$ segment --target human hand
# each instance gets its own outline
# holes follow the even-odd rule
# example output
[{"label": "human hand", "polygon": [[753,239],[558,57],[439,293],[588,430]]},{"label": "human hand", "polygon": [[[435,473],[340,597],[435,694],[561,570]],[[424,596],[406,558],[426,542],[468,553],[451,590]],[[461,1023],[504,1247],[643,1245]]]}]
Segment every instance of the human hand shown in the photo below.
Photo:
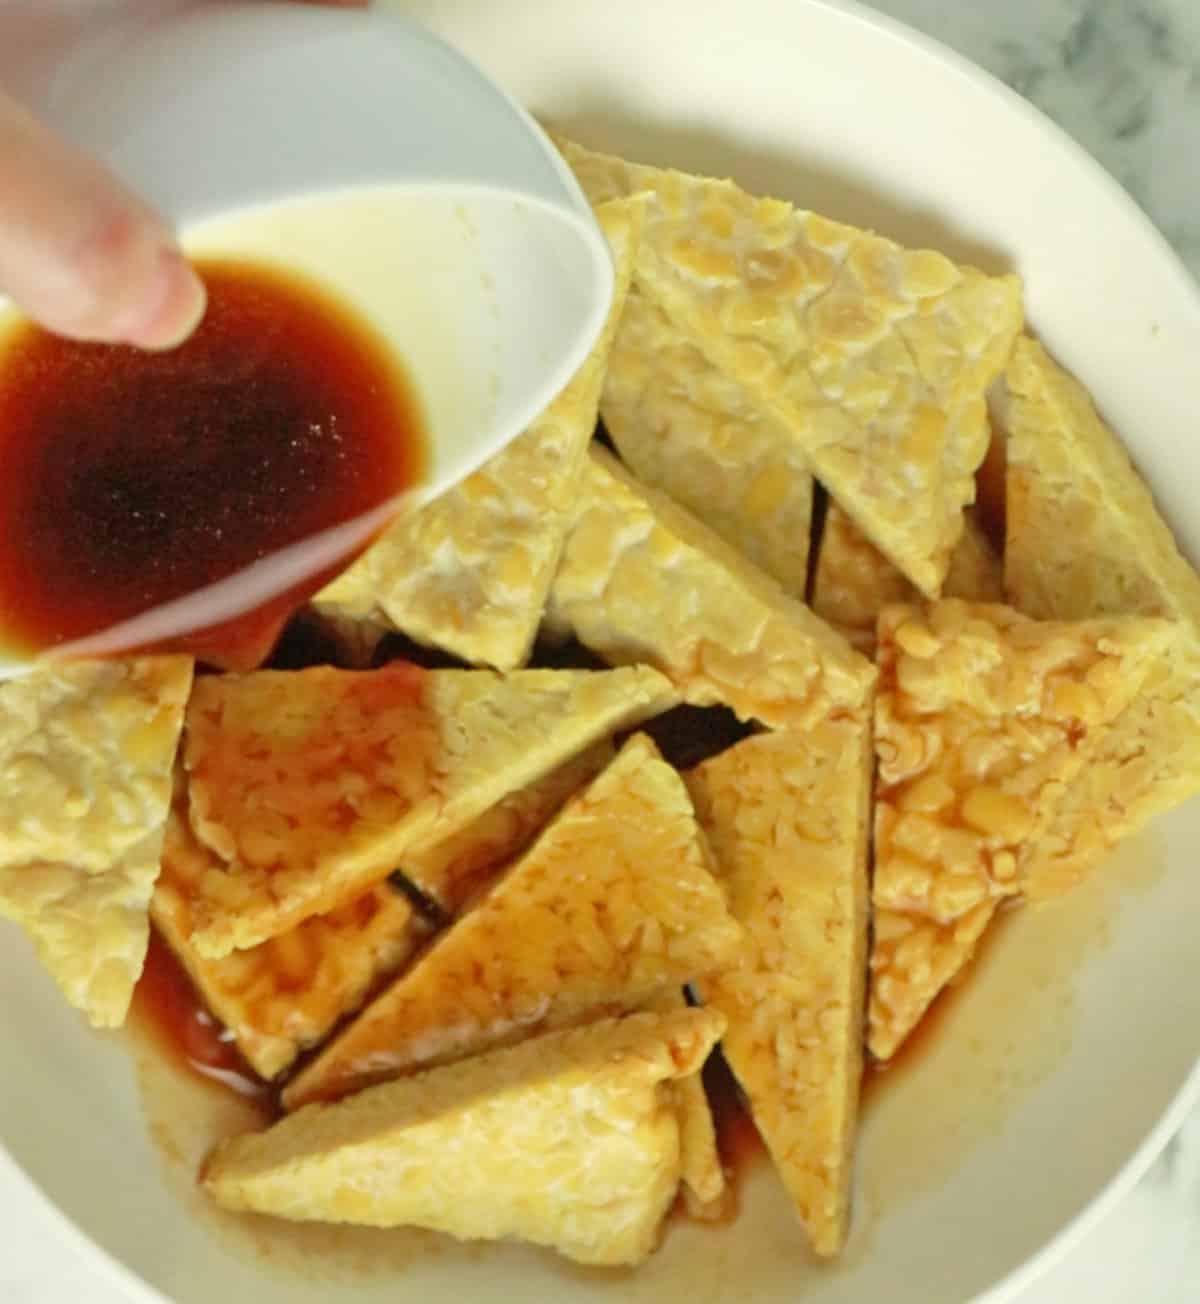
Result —
[{"label": "human hand", "polygon": [[[29,317],[53,332],[78,339],[130,344],[147,349],[168,349],[182,342],[199,323],[205,308],[204,286],[181,254],[174,234],[165,220],[92,159],[49,131],[20,105],[0,92],[0,294],[9,296]],[[367,0],[325,0],[339,5],[366,4]]]}]

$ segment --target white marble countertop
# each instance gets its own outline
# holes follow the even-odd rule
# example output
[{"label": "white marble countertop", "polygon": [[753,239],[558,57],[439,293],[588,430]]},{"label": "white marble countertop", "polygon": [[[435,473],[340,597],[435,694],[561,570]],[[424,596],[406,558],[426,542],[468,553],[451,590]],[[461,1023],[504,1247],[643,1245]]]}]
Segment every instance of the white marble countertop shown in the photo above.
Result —
[{"label": "white marble countertop", "polygon": [[[1139,200],[1200,278],[1200,81],[1200,4],[1195,0],[873,0],[877,8],[947,42],[1027,95],[1098,157]],[[1200,1298],[1200,1118],[1198,1114],[1135,1190],[1054,1270],[1021,1298],[1021,1304],[1192,1304]],[[61,1234],[44,1210],[5,1197],[16,1190],[10,1177],[0,1168],[0,1209],[4,1210],[3,1250],[0,1254],[0,1299],[6,1304],[130,1304],[127,1296],[95,1278],[81,1252]]]}]

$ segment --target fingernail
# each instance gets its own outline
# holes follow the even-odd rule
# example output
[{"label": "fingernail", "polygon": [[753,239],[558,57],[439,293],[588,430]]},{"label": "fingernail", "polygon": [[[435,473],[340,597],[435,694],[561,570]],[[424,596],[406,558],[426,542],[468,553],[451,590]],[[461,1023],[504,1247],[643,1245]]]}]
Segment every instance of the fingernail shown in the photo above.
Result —
[{"label": "fingernail", "polygon": [[204,283],[181,253],[173,248],[164,248],[159,252],[157,273],[145,298],[145,309],[138,312],[136,324],[121,332],[125,341],[144,350],[161,351],[175,348],[190,336],[203,317],[207,302]]}]

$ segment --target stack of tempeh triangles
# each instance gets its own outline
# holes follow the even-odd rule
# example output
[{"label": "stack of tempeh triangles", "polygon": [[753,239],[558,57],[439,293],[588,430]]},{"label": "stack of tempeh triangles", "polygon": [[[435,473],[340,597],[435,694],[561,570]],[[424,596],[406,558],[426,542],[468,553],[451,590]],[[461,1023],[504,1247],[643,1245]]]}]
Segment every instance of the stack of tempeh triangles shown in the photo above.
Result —
[{"label": "stack of tempeh triangles", "polygon": [[[290,1113],[266,1132],[222,1141],[205,1166],[204,1185],[222,1205],[298,1219],[432,1227],[462,1238],[523,1238],[592,1264],[637,1263],[652,1251],[677,1192],[704,1219],[724,1213],[726,1177],[699,1071],[718,1042],[816,1254],[837,1255],[847,1236],[863,1050],[888,1059],[959,972],[1004,902],[1064,890],[1123,836],[1200,787],[1200,586],[1117,442],[1078,387],[1022,332],[1021,285],[700,177],[627,163],[561,143],[613,247],[617,294],[595,351],[542,418],[462,485],[392,528],[313,603],[353,665],[201,676],[181,657],[55,669],[0,688],[0,805],[23,806],[0,838],[0,910],[27,926],[69,998],[105,1025],[122,1021],[146,946],[147,910],[211,1011]],[[679,705],[740,721],[741,740],[680,771],[639,726]],[[996,540],[971,505],[989,441],[988,391],[1007,385],[1007,539]],[[457,658],[459,669],[385,660],[388,634]],[[609,669],[539,669],[570,639]],[[599,416],[616,455],[592,439]]]}]

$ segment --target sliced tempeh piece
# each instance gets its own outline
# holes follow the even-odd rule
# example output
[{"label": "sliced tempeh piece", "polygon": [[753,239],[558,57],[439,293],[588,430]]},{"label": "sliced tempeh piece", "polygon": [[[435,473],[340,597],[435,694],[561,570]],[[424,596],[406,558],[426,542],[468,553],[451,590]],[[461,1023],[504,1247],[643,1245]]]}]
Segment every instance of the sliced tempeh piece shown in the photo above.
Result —
[{"label": "sliced tempeh piece", "polygon": [[766,734],[746,740],[693,770],[686,778],[702,824],[708,834],[733,913],[747,933],[735,962],[697,983],[702,999],[729,1020],[721,1048],[747,1097],[755,1122],[819,1255],[838,1254],[846,1236],[861,1071],[868,915],[867,857],[872,759],[869,720],[865,711],[855,718],[826,722],[802,732]]},{"label": "sliced tempeh piece", "polygon": [[[909,607],[890,607],[880,619],[880,689],[876,712],[876,748],[880,767],[876,800],[874,903],[877,918],[884,920],[872,959],[871,1050],[881,1058],[893,1052],[958,964],[966,963],[997,899],[1025,890],[1033,855],[1068,786],[1097,753],[1119,716],[1156,668],[1172,633],[1169,623],[1149,619],[1101,620],[1075,623],[1035,622],[1006,607],[945,600],[925,612]],[[902,927],[895,915],[914,916],[912,944],[891,945]]]},{"label": "sliced tempeh piece", "polygon": [[814,571],[811,599],[812,610],[842,633],[860,652],[873,657],[879,613],[889,604],[913,602],[917,597],[915,588],[862,533],[849,516],[835,501],[830,500],[827,505]]},{"label": "sliced tempeh piece", "polygon": [[198,681],[188,709],[183,755],[188,777],[188,820],[199,841],[216,853],[219,863],[197,883],[189,903],[192,945],[210,960],[256,945],[308,918],[348,902],[394,871],[406,855],[441,842],[463,829],[507,794],[541,778],[583,749],[674,704],[675,695],[665,678],[645,666],[614,672],[558,671],[425,671],[402,662],[375,671],[351,672],[320,667],[304,671],[215,676]]},{"label": "sliced tempeh piece", "polygon": [[371,1089],[334,1105],[311,1105],[264,1132],[223,1141],[208,1161],[202,1183],[222,1206],[288,1218],[387,1227],[416,1224],[466,1240],[519,1239],[554,1248],[572,1259],[591,1264],[636,1264],[651,1254],[681,1178],[680,1128],[665,1085],[698,1073],[724,1023],[715,1011],[684,1009],[671,1014],[641,1013],[555,1033]]},{"label": "sliced tempeh piece", "polygon": [[[713,1116],[701,1075],[697,1072],[673,1081],[666,1087],[675,1107],[680,1129],[681,1161],[681,1177],[685,1207],[690,1218],[705,1222],[724,1221],[731,1213],[730,1194],[720,1156]],[[667,988],[649,998],[641,1008],[665,1015],[686,1008],[687,1002],[682,988]]]},{"label": "sliced tempeh piece", "polygon": [[1170,530],[1116,435],[1103,423],[1084,388],[1053,361],[1041,345],[1024,336],[1017,343],[1007,377],[1008,392],[1006,584],[1013,602],[1034,618],[1067,620],[1130,614],[1170,617],[1200,629],[1200,578],[1179,551]]},{"label": "sliced tempeh piece", "polygon": [[235,951],[221,959],[204,959],[192,945],[189,903],[205,875],[214,871],[215,854],[196,839],[178,802],[169,821],[163,848],[162,869],[150,909],[153,922],[192,980],[209,1011],[223,1024],[252,1068],[268,1081],[290,1066],[301,1053],[323,1040],[342,1017],[357,1010],[377,983],[402,969],[429,933],[404,895],[385,882],[326,914],[316,915],[251,949]]},{"label": "sliced tempeh piece", "polygon": [[629,283],[644,204],[637,200],[619,200],[599,207],[596,214],[614,250],[617,280],[608,321],[589,358],[546,412],[528,429],[469,478],[416,513],[396,523],[355,565],[317,596],[316,610],[345,620],[365,620],[369,631],[382,625],[399,629],[415,640],[447,650],[466,661],[510,671],[528,659],[560,553],[569,509],[575,494],[581,458],[594,430],[608,354]]},{"label": "sliced tempeh piece", "polygon": [[898,605],[883,612],[879,629],[880,682],[875,729],[880,778],[876,801],[874,902],[880,908],[908,911],[948,924],[987,900],[1021,891],[1031,854],[1063,794],[1156,665],[1171,633],[1169,623],[1150,619],[1114,619],[1074,623],[1034,622],[1008,607],[944,600],[926,610]]},{"label": "sliced tempeh piece", "polygon": [[[888,605],[915,601],[918,595],[912,585],[864,536],[837,503],[829,501],[815,566],[811,605],[815,612],[844,634],[858,650],[873,656],[879,613]],[[995,602],[1003,599],[1002,567],[973,512],[965,513],[963,533],[955,549],[944,587],[945,596],[972,601]]]},{"label": "sliced tempeh piece", "polygon": [[664,494],[639,485],[605,450],[594,446],[585,467],[580,497],[551,595],[547,618],[552,628],[570,633],[611,663],[652,663],[676,683],[685,700],[696,705],[726,704],[745,720],[756,719],[773,726],[803,726],[835,710],[854,709],[866,701],[875,677],[873,667],[831,628]]},{"label": "sliced tempeh piece", "polygon": [[436,844],[403,856],[401,869],[407,879],[451,917],[458,914],[465,904],[479,892],[515,857],[523,852],[565,803],[609,764],[615,754],[613,744],[606,738],[526,787],[510,793],[461,831]]},{"label": "sliced tempeh piece", "polygon": [[979,942],[1001,903],[988,899],[948,925],[924,917],[880,908],[874,911],[871,956],[871,980],[867,1040],[868,1050],[878,1060],[888,1060],[916,1027],[936,997],[968,966]]},{"label": "sliced tempeh piece", "polygon": [[[268,941],[217,960],[206,960],[192,947],[189,904],[199,880],[214,869],[215,853],[198,841],[187,824],[186,810],[173,812],[164,844],[162,870],[152,905],[152,919],[193,980],[209,1009],[230,1031],[248,1062],[263,1078],[274,1078],[302,1052],[323,1040],[343,1016],[355,1012],[378,983],[400,972],[430,934],[403,893],[384,882],[329,913],[314,916]],[[506,796],[457,835],[404,859],[405,876],[447,913],[453,914],[529,843],[548,819],[613,758],[613,745],[605,739],[528,786]]]},{"label": "sliced tempeh piece", "polygon": [[1035,617],[1063,619],[1122,614],[1167,616],[1178,623],[1168,656],[1064,799],[1030,870],[1030,891],[1040,893],[1062,890],[1086,874],[1116,842],[1200,789],[1200,578],[1180,553],[1170,531],[1116,436],[1100,419],[1085,390],[1033,340],[1020,339],[1007,377],[1009,390],[1007,587],[1015,604]]},{"label": "sliced tempeh piece", "polygon": [[80,662],[35,671],[0,686],[0,915],[21,924],[68,1001],[99,1027],[121,1026],[144,962],[149,935],[148,914],[171,797],[171,778],[194,665],[189,657],[162,656],[126,661]]},{"label": "sliced tempeh piece", "polygon": [[1006,364],[1022,319],[1020,282],[1014,276],[990,277],[930,251],[908,251],[874,234],[832,222],[777,200],[753,198],[731,183],[627,163],[562,141],[559,145],[593,203],[645,191],[651,195],[635,273],[636,282],[717,366],[765,405],[792,430],[813,471],[873,541],[927,596],[937,596],[960,531],[962,508],[974,499],[973,476],[987,449],[988,433],[985,392]]},{"label": "sliced tempeh piece", "polygon": [[283,1094],[286,1108],[342,1095],[367,1083],[455,1059],[601,1013],[635,1008],[660,987],[678,986],[728,959],[742,935],[726,908],[682,781],[645,735],[636,735],[586,791],[573,800],[496,886],[293,1080]]},{"label": "sliced tempeh piece", "polygon": [[730,546],[777,581],[791,595],[803,600],[807,582],[813,483],[806,456],[786,425],[708,361],[655,303],[635,289],[630,292],[610,358],[601,409],[604,424],[622,458],[641,482],[661,490],[708,524]]}]

